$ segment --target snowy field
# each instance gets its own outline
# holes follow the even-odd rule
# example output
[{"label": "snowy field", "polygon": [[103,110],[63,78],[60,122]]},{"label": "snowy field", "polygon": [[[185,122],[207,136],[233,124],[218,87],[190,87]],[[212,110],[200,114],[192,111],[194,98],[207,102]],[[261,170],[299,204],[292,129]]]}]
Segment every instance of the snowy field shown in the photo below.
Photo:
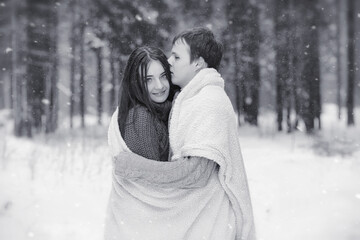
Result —
[{"label": "snowy field", "polygon": [[[345,128],[345,122],[336,120],[336,110],[334,106],[326,105],[322,117],[323,129],[321,133],[311,137],[300,131],[293,134],[277,133],[275,129],[275,119],[272,114],[261,114],[259,129],[243,125],[238,131],[248,176],[254,211],[258,239],[267,240],[360,240],[360,110],[355,117],[358,127]],[[111,165],[106,139],[106,127],[90,126],[84,131],[77,129],[72,131],[63,127],[55,134],[48,136],[41,135],[32,140],[15,138],[11,135],[10,128],[11,124],[4,113],[0,117],[0,123],[5,123],[0,129],[0,240],[11,240],[33,239],[42,240],[102,240],[106,204],[111,184]]]}]

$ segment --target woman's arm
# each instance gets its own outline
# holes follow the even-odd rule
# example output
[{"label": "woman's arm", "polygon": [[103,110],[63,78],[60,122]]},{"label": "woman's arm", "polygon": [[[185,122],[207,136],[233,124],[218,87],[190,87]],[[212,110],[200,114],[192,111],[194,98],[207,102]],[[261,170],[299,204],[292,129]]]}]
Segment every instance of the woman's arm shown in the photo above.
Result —
[{"label": "woman's arm", "polygon": [[150,161],[143,157],[133,153],[127,152],[123,152],[114,158],[114,164],[115,176],[135,181],[154,186],[157,186],[165,188],[198,188],[206,185],[212,173],[216,171],[217,165],[215,162],[202,157],[186,157],[169,162],[162,162]]}]

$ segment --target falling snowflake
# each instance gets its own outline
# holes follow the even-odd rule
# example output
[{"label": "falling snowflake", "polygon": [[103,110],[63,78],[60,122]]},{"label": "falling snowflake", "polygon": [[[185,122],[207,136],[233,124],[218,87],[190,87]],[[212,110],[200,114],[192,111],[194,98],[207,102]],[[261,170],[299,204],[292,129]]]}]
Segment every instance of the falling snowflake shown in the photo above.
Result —
[{"label": "falling snowflake", "polygon": [[42,103],[45,105],[49,105],[50,103],[51,102],[47,99],[42,99]]},{"label": "falling snowflake", "polygon": [[252,103],[252,98],[250,97],[246,97],[245,102],[248,106],[249,105]]},{"label": "falling snowflake", "polygon": [[8,47],[7,47],[5,51],[6,54],[13,51],[12,48]]},{"label": "falling snowflake", "polygon": [[141,16],[137,14],[135,17],[137,19],[135,20],[142,21],[142,17]]},{"label": "falling snowflake", "polygon": [[360,194],[356,194],[355,197],[358,199],[360,199]]},{"label": "falling snowflake", "polygon": [[360,13],[359,14],[358,12],[357,17],[360,18]]},{"label": "falling snowflake", "polygon": [[33,232],[29,232],[28,235],[28,237],[33,238],[34,237],[34,233]]},{"label": "falling snowflake", "polygon": [[1,8],[2,7],[5,7],[6,6],[5,3],[1,2],[3,3],[0,3]]},{"label": "falling snowflake", "polygon": [[301,127],[297,126],[296,129],[301,132],[304,132],[304,129]]},{"label": "falling snowflake", "polygon": [[314,24],[311,28],[313,29],[311,30],[315,30],[316,28],[316,26]]}]

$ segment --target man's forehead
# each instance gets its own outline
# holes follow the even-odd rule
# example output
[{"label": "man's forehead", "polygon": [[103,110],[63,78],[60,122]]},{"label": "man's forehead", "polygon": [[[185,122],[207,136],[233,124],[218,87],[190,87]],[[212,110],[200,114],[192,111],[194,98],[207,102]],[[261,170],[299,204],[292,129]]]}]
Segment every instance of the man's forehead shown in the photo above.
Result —
[{"label": "man's forehead", "polygon": [[184,50],[187,50],[187,52],[190,52],[190,48],[189,46],[184,39],[179,39],[177,40],[176,40],[172,47],[172,51],[173,53],[177,53]]}]

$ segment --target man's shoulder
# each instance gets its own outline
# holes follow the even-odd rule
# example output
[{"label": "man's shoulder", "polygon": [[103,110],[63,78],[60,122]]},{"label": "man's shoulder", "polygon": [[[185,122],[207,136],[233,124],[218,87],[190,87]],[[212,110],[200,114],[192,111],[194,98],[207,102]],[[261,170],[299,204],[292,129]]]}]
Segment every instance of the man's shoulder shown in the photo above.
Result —
[{"label": "man's shoulder", "polygon": [[223,114],[232,114],[233,112],[233,108],[230,100],[224,89],[218,86],[206,86],[200,90],[196,96],[195,95],[192,102],[194,109],[198,109],[197,111],[202,110],[200,111],[205,111],[209,112],[210,115],[213,111],[217,112],[221,112]]},{"label": "man's shoulder", "polygon": [[202,88],[197,95],[199,101],[209,101],[215,104],[216,103],[222,104],[227,103],[228,103],[229,98],[224,89],[225,88],[223,88],[219,86],[214,86],[210,85]]}]

